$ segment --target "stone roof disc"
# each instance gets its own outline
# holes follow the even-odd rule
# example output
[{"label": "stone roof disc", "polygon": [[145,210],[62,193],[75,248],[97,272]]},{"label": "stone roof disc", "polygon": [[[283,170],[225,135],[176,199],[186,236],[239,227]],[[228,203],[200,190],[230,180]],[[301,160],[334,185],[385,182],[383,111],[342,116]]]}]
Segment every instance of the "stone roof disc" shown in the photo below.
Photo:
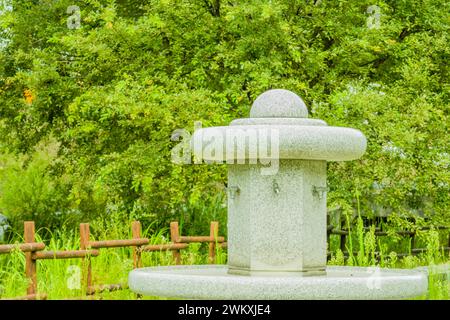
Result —
[{"label": "stone roof disc", "polygon": [[[352,128],[328,126],[323,120],[307,118],[308,112],[303,100],[291,91],[280,89],[267,91],[259,96],[253,104],[250,112],[251,118],[238,119],[234,120],[227,126],[204,128],[196,130],[192,139],[192,146],[196,156],[208,161],[222,162],[236,160],[249,160],[266,158],[257,151],[267,145],[276,147],[278,143],[278,159],[300,159],[311,160],[344,161],[358,159],[364,154],[367,144],[366,138],[361,131]],[[216,148],[215,152],[203,152],[208,144],[210,149]],[[236,151],[237,146],[240,146],[246,153]],[[273,158],[273,153],[268,158]]]}]

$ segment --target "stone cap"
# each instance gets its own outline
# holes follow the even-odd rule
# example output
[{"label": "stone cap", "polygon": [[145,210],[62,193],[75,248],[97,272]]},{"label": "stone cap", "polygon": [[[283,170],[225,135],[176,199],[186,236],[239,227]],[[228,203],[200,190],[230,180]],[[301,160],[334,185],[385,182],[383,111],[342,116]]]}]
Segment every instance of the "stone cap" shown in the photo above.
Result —
[{"label": "stone cap", "polygon": [[250,113],[250,118],[308,118],[308,111],[306,105],[300,97],[291,91],[283,89],[273,89],[265,92],[258,96],[252,105]]}]

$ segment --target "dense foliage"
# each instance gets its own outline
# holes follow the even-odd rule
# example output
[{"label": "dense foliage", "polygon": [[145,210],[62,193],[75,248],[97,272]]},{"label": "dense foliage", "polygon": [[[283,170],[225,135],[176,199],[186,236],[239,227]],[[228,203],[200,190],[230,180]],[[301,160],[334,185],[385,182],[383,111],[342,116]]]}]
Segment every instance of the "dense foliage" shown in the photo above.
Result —
[{"label": "dense foliage", "polygon": [[[368,138],[367,154],[358,161],[329,164],[329,208],[340,207],[349,212],[358,206],[366,213],[387,211],[395,216],[413,214],[429,217],[433,223],[449,224],[449,114],[450,2],[442,0],[334,0],[251,0],[157,0],[153,1],[75,0],[11,0],[12,10],[4,9],[0,17],[2,48],[0,52],[0,137],[4,159],[1,174],[0,211],[12,219],[20,220],[46,216],[56,224],[72,217],[89,218],[117,212],[143,220],[165,223],[173,217],[194,224],[224,217],[225,166],[176,165],[170,161],[170,150],[179,142],[171,141],[172,132],[179,127],[193,131],[194,121],[202,121],[203,126],[226,125],[232,118],[247,117],[252,101],[269,88],[288,88],[303,97],[313,117],[326,120],[328,124],[359,128]],[[67,8],[74,5],[80,8],[79,28],[73,23],[76,18]],[[36,223],[50,224],[45,218]]]}]

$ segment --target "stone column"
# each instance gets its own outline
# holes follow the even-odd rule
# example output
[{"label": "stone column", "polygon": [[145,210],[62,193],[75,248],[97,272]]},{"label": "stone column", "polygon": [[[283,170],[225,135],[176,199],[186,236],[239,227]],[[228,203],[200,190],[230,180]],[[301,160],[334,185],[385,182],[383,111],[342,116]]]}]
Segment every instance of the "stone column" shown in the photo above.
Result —
[{"label": "stone column", "polygon": [[228,221],[229,249],[228,257],[229,273],[251,275],[255,274],[276,275],[283,274],[297,276],[325,274],[326,260],[326,161],[302,160],[293,160],[281,159],[278,173],[274,175],[261,175],[261,164],[251,165],[234,164],[228,166],[229,195],[228,204]]}]

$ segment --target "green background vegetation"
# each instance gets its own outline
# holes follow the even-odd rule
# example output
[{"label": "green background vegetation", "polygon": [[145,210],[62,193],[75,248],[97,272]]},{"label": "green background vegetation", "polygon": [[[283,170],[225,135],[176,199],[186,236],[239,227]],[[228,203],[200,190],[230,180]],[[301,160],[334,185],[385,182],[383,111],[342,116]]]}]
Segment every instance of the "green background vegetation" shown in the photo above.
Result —
[{"label": "green background vegetation", "polygon": [[[355,196],[359,196],[362,211],[368,214],[376,208],[404,217],[417,212],[439,224],[448,224],[450,161],[448,132],[449,92],[449,2],[436,0],[406,1],[222,1],[194,0],[134,1],[13,0],[13,9],[0,15],[0,25],[9,44],[0,52],[0,133],[3,156],[0,174],[0,210],[19,227],[23,219],[34,219],[39,226],[56,227],[68,221],[88,220],[115,212],[141,220],[145,224],[157,220],[155,227],[166,226],[170,219],[185,220],[194,232],[214,218],[225,222],[224,191],[226,180],[226,166],[189,165],[181,166],[170,162],[170,151],[178,142],[170,141],[171,133],[179,127],[193,131],[194,121],[202,121],[203,126],[226,125],[231,119],[247,116],[252,102],[259,94],[271,88],[286,88],[304,97],[312,117],[324,119],[330,125],[355,127],[368,137],[368,150],[361,160],[329,164],[329,183],[328,206],[350,212],[355,206]],[[66,8],[77,4],[81,11],[80,29],[68,29]],[[380,28],[369,28],[367,7],[380,6]]]},{"label": "green background vegetation", "polygon": [[[251,104],[258,95],[271,88],[283,88],[296,92],[307,104],[311,117],[324,119],[329,125],[354,127],[362,131],[368,139],[367,152],[360,160],[328,164],[328,208],[338,208],[351,221],[356,212],[369,217],[382,213],[389,215],[388,227],[413,229],[425,225],[449,225],[450,184],[449,113],[450,2],[442,0],[334,0],[271,0],[162,0],[154,1],[84,0],[12,0],[0,2],[0,94],[0,213],[7,216],[12,226],[9,241],[17,240],[24,220],[35,220],[43,240],[56,241],[55,231],[76,230],[78,222],[87,221],[104,227],[94,228],[93,235],[99,238],[112,238],[110,221],[128,226],[130,220],[139,219],[150,234],[159,233],[172,219],[182,222],[184,234],[208,234],[209,220],[220,220],[221,234],[226,234],[226,166],[172,164],[170,151],[178,142],[170,140],[174,129],[185,128],[192,132],[195,121],[201,121],[203,126],[226,125],[233,119],[248,116]],[[67,7],[77,4],[81,11],[80,29],[69,29]],[[373,5],[380,7],[380,28],[369,28],[367,8]],[[371,265],[370,249],[348,261],[353,264]],[[385,252],[409,247],[392,235],[386,245]],[[359,233],[354,250],[375,242]],[[446,239],[432,230],[423,239]],[[338,251],[331,263],[344,263]],[[409,264],[416,265],[435,261],[426,255],[423,261]],[[361,220],[356,219],[354,227],[361,228]]]}]

